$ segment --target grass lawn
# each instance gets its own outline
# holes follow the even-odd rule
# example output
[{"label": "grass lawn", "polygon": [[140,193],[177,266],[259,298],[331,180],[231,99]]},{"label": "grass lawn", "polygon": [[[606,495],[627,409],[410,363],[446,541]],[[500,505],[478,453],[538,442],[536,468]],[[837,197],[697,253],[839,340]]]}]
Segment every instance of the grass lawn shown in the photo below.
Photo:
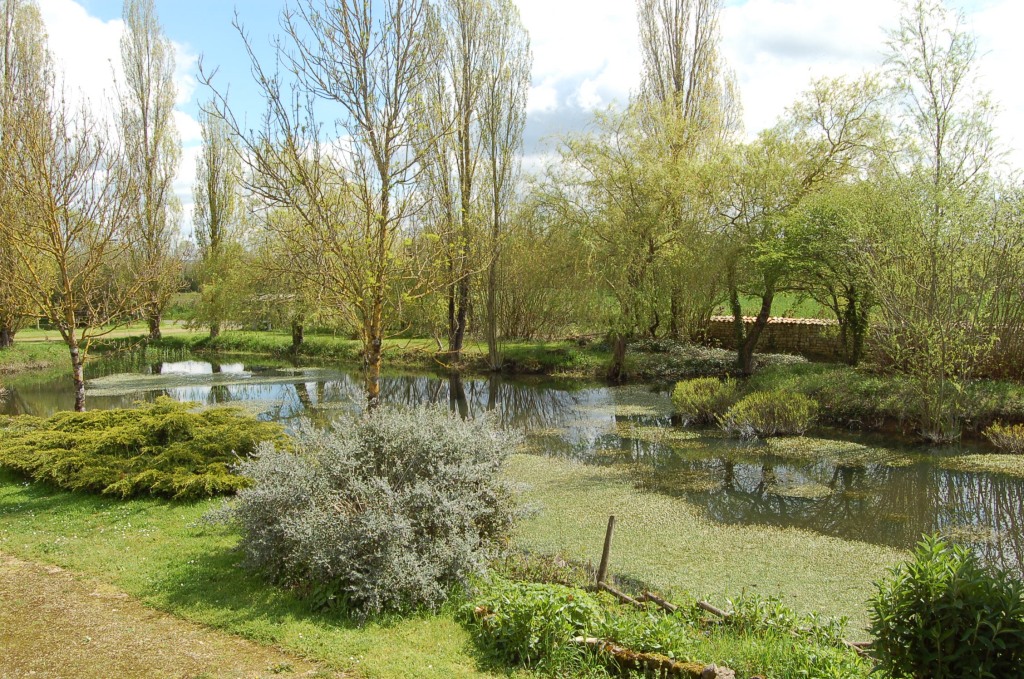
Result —
[{"label": "grass lawn", "polygon": [[[342,617],[312,613],[301,601],[237,567],[236,535],[199,521],[205,512],[219,502],[177,503],[148,499],[120,501],[84,494],[63,492],[43,484],[29,484],[7,471],[0,471],[0,553],[57,565],[110,584],[156,608],[266,644],[272,644],[336,670],[350,671],[364,677],[468,677],[493,676],[450,611],[376,621],[360,626]],[[860,636],[872,580],[882,575],[885,566],[905,556],[896,551],[790,530],[715,525],[701,517],[697,509],[683,500],[635,489],[625,472],[518,454],[509,466],[512,477],[530,485],[524,499],[539,506],[541,511],[522,525],[517,541],[520,546],[586,560],[598,558],[607,515],[619,516],[611,567],[616,575],[630,575],[676,593],[686,590],[718,602],[743,590],[778,595],[799,610],[851,616],[854,626],[850,636]]]},{"label": "grass lawn", "polygon": [[361,627],[340,617],[317,615],[288,593],[269,586],[236,566],[239,557],[232,549],[237,537],[221,528],[203,525],[199,520],[219,500],[187,504],[145,499],[123,502],[97,496],[63,492],[42,484],[26,484],[21,478],[0,469],[0,552],[24,559],[61,566],[115,586],[153,606],[186,619],[232,632],[264,644],[273,644],[337,670],[352,671],[363,677],[494,677],[479,666],[467,634],[450,613],[372,622]]}]

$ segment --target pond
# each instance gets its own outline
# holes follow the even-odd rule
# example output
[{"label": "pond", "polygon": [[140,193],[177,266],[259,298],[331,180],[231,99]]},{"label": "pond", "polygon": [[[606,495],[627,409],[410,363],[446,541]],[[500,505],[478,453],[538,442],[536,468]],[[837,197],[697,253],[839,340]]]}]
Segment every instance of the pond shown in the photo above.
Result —
[{"label": "pond", "polygon": [[[577,382],[491,377],[442,377],[426,374],[386,374],[382,380],[382,398],[389,403],[444,403],[465,417],[490,412],[501,425],[525,431],[525,452],[624,468],[642,490],[685,498],[717,523],[797,527],[826,535],[900,548],[909,548],[925,533],[940,532],[978,551],[988,562],[1019,571],[1024,563],[1024,478],[964,469],[960,461],[976,451],[966,447],[924,449],[882,437],[833,434],[752,444],[725,439],[712,430],[692,431],[674,424],[667,387],[635,385],[615,388]],[[87,396],[89,408],[125,407],[162,396],[210,405],[234,403],[265,419],[287,422],[306,417],[318,423],[361,408],[362,382],[358,371],[312,366],[296,366],[267,359],[237,359],[218,364],[182,354],[171,359],[141,362],[136,359],[98,361],[88,367]],[[0,397],[0,413],[46,416],[74,406],[66,376],[21,377],[7,383],[8,395]]]}]

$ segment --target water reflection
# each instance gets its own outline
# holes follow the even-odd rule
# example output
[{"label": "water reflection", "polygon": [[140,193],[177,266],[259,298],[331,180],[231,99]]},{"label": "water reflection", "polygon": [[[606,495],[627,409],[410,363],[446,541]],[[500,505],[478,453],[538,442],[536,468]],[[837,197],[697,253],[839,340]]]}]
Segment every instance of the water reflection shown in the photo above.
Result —
[{"label": "water reflection", "polygon": [[[920,455],[885,444],[886,454],[870,458],[813,455],[796,459],[775,454],[771,447],[752,447],[709,435],[694,434],[673,426],[667,393],[643,388],[611,388],[536,380],[424,375],[383,375],[380,395],[385,402],[399,404],[442,403],[465,418],[488,413],[502,426],[526,430],[529,451],[626,468],[638,484],[651,491],[686,497],[718,522],[797,527],[837,537],[905,548],[914,544],[922,533],[942,532],[973,548],[991,562],[1019,570],[1024,562],[1024,481],[1000,475],[947,470],[936,464],[934,454]],[[320,423],[363,408],[362,375],[356,371],[307,367],[272,361],[212,363],[181,354],[168,360],[125,359],[89,365],[89,408],[125,407],[162,396],[209,405],[239,404],[263,418],[287,422],[304,416]],[[74,407],[70,381],[62,375],[13,381],[0,404],[0,413],[46,416]]]}]

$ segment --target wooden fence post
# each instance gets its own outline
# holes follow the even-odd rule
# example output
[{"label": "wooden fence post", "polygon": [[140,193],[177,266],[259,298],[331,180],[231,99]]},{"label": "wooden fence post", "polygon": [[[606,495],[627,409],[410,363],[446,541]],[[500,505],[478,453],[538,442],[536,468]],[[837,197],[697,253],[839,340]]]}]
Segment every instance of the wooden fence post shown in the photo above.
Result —
[{"label": "wooden fence post", "polygon": [[603,583],[606,577],[615,523],[615,515],[609,517],[600,565],[597,574],[597,584]]}]

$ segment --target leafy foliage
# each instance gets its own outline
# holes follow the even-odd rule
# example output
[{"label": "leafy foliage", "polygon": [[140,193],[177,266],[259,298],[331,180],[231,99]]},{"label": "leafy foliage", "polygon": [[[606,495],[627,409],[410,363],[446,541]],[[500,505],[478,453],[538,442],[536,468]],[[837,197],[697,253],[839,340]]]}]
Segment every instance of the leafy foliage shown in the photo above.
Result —
[{"label": "leafy foliage", "polygon": [[793,435],[802,435],[811,425],[815,418],[818,406],[816,402],[802,394],[784,391],[765,391],[750,394],[731,407],[720,420],[721,427],[728,433],[744,438],[748,438]]},{"label": "leafy foliage", "polygon": [[717,421],[735,401],[737,390],[736,381],[730,378],[723,380],[715,378],[697,378],[677,383],[672,395],[672,400],[675,411],[682,416],[687,423],[700,424],[711,424]]},{"label": "leafy foliage", "polygon": [[1003,451],[1014,454],[1020,454],[1024,453],[1024,425],[1018,424],[1006,425],[1000,422],[995,422],[982,432],[986,438],[997,448]]},{"label": "leafy foliage", "polygon": [[894,676],[937,679],[965,677],[1020,677],[1024,661],[1024,585],[1005,572],[985,570],[969,549],[949,544],[934,536],[918,543],[913,561],[893,568],[889,578],[879,583],[877,593],[871,602],[871,631],[876,637],[874,652],[881,668]]},{"label": "leafy foliage", "polygon": [[59,413],[47,419],[25,416],[7,419],[0,443],[0,464],[67,489],[100,492],[124,498],[148,494],[179,499],[191,499],[232,493],[248,485],[248,480],[229,469],[236,460],[253,452],[261,441],[272,441],[285,446],[286,438],[280,425],[260,421],[235,408],[216,408],[192,412],[193,404],[179,403],[163,396],[155,402],[135,409]]},{"label": "leafy foliage", "polygon": [[255,457],[241,464],[240,471],[254,480],[253,486],[240,492],[237,501],[212,517],[234,522],[242,531],[241,547],[248,566],[267,575],[274,582],[295,588],[317,608],[345,607],[362,614],[440,606],[453,588],[466,582],[506,540],[518,514],[512,485],[504,479],[500,468],[515,445],[511,437],[492,428],[488,419],[464,421],[438,406],[401,410],[380,406],[361,418],[338,421],[326,432],[305,425],[296,430],[295,454],[266,442]]},{"label": "leafy foliage", "polygon": [[654,607],[642,610],[623,607],[607,594],[594,594],[573,586],[512,581],[494,576],[477,583],[477,594],[462,608],[462,618],[480,648],[502,662],[524,665],[551,676],[581,676],[583,668],[604,677],[593,665],[595,658],[581,646],[570,643],[575,636],[594,637],[614,642],[636,652],[660,654],[677,660],[728,664],[742,676],[760,673],[768,676],[842,678],[867,677],[870,666],[841,644],[845,621],[820,621],[816,616],[800,616],[777,600],[746,597],[735,602],[736,610],[729,618],[708,625],[704,613],[692,599],[670,615]]}]

